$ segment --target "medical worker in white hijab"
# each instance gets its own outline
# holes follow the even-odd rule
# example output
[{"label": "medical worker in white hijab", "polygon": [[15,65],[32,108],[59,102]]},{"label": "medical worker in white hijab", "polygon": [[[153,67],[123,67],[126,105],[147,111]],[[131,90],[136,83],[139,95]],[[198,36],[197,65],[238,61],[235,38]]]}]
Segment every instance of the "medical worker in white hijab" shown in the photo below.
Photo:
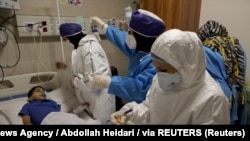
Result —
[{"label": "medical worker in white hijab", "polygon": [[82,26],[76,23],[64,23],[59,26],[60,34],[63,38],[68,40],[74,47],[71,58],[71,68],[73,75],[73,83],[75,88],[75,92],[78,99],[80,103],[84,104],[88,103],[87,106],[78,106],[73,112],[77,113],[84,109],[88,111],[90,115],[93,114],[93,118],[97,119],[104,123],[109,119],[111,113],[115,112],[115,96],[108,94],[107,89],[100,89],[98,90],[92,87],[92,81],[89,80],[93,74],[101,74],[111,78],[111,71],[108,59],[96,35],[92,34],[87,35],[82,32]]},{"label": "medical worker in white hijab", "polygon": [[228,100],[218,84],[209,74],[206,70],[206,62],[202,43],[195,32],[182,31],[177,29],[172,29],[165,32],[158,37],[154,43],[151,50],[151,54],[154,64],[157,69],[157,73],[153,79],[153,83],[147,95],[147,99],[140,104],[132,102],[126,104],[118,111],[111,115],[111,121],[115,124],[132,124],[130,123],[139,124],[196,124],[200,125],[213,124],[230,124],[229,104]]}]

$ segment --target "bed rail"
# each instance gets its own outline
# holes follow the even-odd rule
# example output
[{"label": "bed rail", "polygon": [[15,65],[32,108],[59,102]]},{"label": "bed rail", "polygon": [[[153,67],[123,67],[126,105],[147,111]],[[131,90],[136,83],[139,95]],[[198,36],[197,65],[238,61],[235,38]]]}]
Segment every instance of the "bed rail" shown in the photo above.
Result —
[{"label": "bed rail", "polygon": [[0,98],[7,97],[15,96],[16,95],[23,94],[27,93],[30,88],[37,85],[40,85],[44,87],[48,90],[52,90],[57,88],[61,86],[61,77],[59,73],[57,72],[41,72],[37,73],[34,73],[18,75],[5,77],[3,82],[1,83],[0,84]]}]

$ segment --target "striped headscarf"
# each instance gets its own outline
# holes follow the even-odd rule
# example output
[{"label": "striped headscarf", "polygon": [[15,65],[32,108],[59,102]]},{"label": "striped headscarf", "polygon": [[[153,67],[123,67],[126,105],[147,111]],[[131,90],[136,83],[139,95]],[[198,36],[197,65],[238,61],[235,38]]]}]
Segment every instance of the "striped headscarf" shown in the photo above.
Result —
[{"label": "striped headscarf", "polygon": [[202,41],[204,46],[208,47],[215,51],[220,53],[222,56],[225,63],[227,77],[228,79],[229,86],[232,87],[232,85],[236,83],[240,86],[243,87],[245,79],[244,80],[245,75],[244,68],[244,54],[243,50],[242,50],[238,39],[234,37],[230,36],[228,36],[228,32],[225,26],[222,25],[215,21],[211,20],[208,20],[198,31],[198,36],[201,40]]},{"label": "striped headscarf", "polygon": [[225,27],[217,22],[212,20],[208,20],[210,21],[207,21],[204,25],[199,28],[198,32],[198,36],[201,40],[203,43],[207,38],[211,37],[216,36],[228,36],[228,32],[226,28],[227,27]]},{"label": "striped headscarf", "polygon": [[242,88],[245,82],[244,73],[245,73],[244,68],[244,53],[240,46],[239,41],[237,38],[229,36],[227,37],[218,36],[214,36],[207,39],[203,42],[203,45],[210,48],[215,51],[220,53],[222,56],[225,63],[227,79],[228,79],[229,86],[232,87],[233,84],[237,84]]}]

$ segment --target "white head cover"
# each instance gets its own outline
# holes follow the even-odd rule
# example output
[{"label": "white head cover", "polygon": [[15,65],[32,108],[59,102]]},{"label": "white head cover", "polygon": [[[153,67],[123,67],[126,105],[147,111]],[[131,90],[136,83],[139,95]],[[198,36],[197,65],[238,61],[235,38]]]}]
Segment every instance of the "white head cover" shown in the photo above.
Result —
[{"label": "white head cover", "polygon": [[181,75],[182,80],[181,81],[180,86],[184,87],[188,87],[194,84],[198,83],[203,80],[201,79],[204,75],[205,71],[206,63],[203,46],[202,47],[202,43],[196,33],[192,32],[184,31],[182,31],[178,29],[172,29],[165,32],[158,37],[152,46],[151,52],[155,55],[164,60],[170,64],[177,69],[177,70]]}]

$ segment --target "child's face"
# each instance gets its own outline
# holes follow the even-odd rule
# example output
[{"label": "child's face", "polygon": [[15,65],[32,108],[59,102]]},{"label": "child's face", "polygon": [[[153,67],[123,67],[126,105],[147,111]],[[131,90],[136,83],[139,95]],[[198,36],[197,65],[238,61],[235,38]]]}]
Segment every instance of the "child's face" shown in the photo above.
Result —
[{"label": "child's face", "polygon": [[45,92],[43,88],[37,87],[37,89],[36,87],[32,93],[32,97],[31,95],[28,99],[29,101],[36,100],[42,100],[46,99]]}]

